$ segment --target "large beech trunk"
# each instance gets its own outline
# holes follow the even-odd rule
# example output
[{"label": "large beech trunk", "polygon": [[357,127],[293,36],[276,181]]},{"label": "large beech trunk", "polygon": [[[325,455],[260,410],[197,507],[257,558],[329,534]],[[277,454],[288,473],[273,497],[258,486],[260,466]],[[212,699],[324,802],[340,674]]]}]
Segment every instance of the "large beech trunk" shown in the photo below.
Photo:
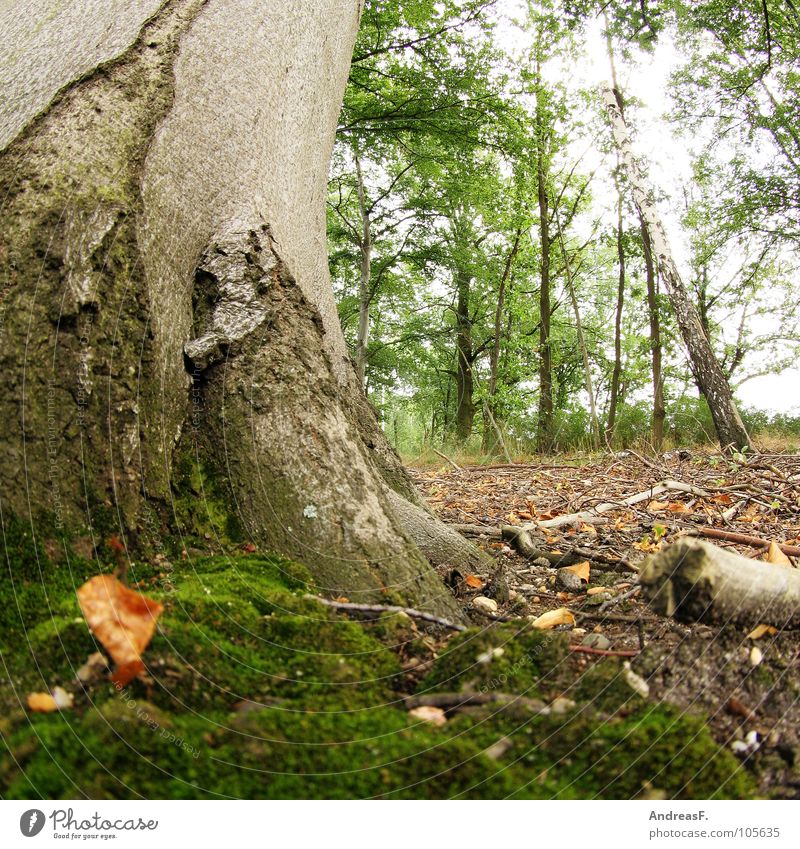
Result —
[{"label": "large beech trunk", "polygon": [[53,12],[47,0],[35,0],[23,10],[0,10],[0,23],[19,49],[0,62],[3,90],[0,133],[2,321],[0,412],[4,449],[0,454],[3,520],[13,515],[30,519],[32,528],[121,534],[126,544],[153,550],[163,534],[182,532],[171,508],[185,483],[185,468],[202,468],[223,507],[257,544],[305,561],[323,591],[396,599],[458,619],[460,613],[413,539],[419,523],[406,527],[391,498],[406,498],[416,517],[426,516],[425,538],[442,536],[441,562],[481,556],[451,535],[426,512],[366,402],[345,348],[327,273],[324,204],[328,163],[361,5],[355,0],[169,0],[165,2],[69,0]]},{"label": "large beech trunk", "polygon": [[712,349],[695,306],[690,299],[676,264],[661,220],[644,174],[634,155],[628,127],[620,107],[621,99],[609,86],[603,86],[601,90],[614,135],[642,222],[647,231],[658,268],[666,287],[689,357],[692,370],[698,385],[709,406],[721,446],[725,448],[745,449],[750,443],[750,439],[737,409],[727,378]]},{"label": "large beech trunk", "polygon": [[780,628],[800,626],[800,570],[791,567],[756,561],[697,539],[684,538],[647,560],[640,571],[640,581],[645,596],[658,613],[687,621],[700,621],[724,624],[731,622],[747,625],[770,624]]}]

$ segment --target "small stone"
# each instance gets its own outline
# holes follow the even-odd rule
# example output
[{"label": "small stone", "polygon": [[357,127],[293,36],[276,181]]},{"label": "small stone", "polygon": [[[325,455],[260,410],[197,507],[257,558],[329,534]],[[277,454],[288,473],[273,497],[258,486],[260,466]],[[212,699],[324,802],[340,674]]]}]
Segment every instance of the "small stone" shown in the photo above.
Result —
[{"label": "small stone", "polygon": [[504,654],[504,649],[501,647],[496,647],[482,653],[477,657],[476,662],[480,664],[488,664],[493,660],[500,657]]},{"label": "small stone", "polygon": [[498,610],[498,605],[496,601],[485,596],[478,596],[473,599],[472,605],[475,609],[482,613],[491,614],[495,614]]},{"label": "small stone", "polygon": [[484,754],[492,760],[497,760],[503,756],[507,751],[513,747],[513,742],[507,737],[502,737],[484,751]]},{"label": "small stone", "polygon": [[73,704],[73,696],[60,686],[56,686],[52,691],[52,696],[58,709],[63,710],[72,708]]},{"label": "small stone", "polygon": [[606,636],[601,633],[590,633],[584,637],[581,644],[584,646],[605,650],[609,649],[611,645],[611,641]]},{"label": "small stone", "polygon": [[414,708],[409,711],[409,716],[414,718],[434,725],[440,727],[444,725],[447,720],[444,712],[441,708],[433,706],[420,706]]},{"label": "small stone", "polygon": [[533,565],[544,568],[550,568],[551,564],[549,560],[543,557],[539,557],[533,561]]},{"label": "small stone", "polygon": [[582,636],[586,634],[586,629],[582,628],[573,628],[572,630],[572,634],[576,636]]},{"label": "small stone", "polygon": [[515,590],[511,589],[508,593],[508,600],[511,602],[516,602],[520,597],[520,593]]},{"label": "small stone", "polygon": [[535,604],[539,604],[541,602],[541,598],[537,595],[531,598],[531,603]]},{"label": "small stone", "polygon": [[566,713],[575,707],[575,703],[573,700],[563,696],[559,696],[550,703],[550,710],[553,715],[561,715]]},{"label": "small stone", "polygon": [[763,653],[761,649],[757,646],[753,646],[750,652],[749,656],[749,660],[750,664],[754,667],[760,665],[763,659]]},{"label": "small stone", "polygon": [[303,514],[304,518],[311,519],[318,518],[318,510],[316,506],[311,504],[305,506],[303,510]]},{"label": "small stone", "polygon": [[634,672],[631,668],[630,661],[624,662],[624,678],[626,682],[633,690],[644,698],[648,698],[650,690],[649,685],[643,678]]},{"label": "small stone", "polygon": [[559,569],[556,574],[557,581],[559,585],[569,592],[575,593],[582,591],[582,582],[579,576],[569,569],[565,567]]},{"label": "small stone", "polygon": [[89,656],[84,664],[77,670],[76,677],[83,684],[89,684],[100,679],[104,675],[107,670],[108,666],[107,660],[103,654],[99,652],[94,652]]},{"label": "small stone", "polygon": [[537,589],[534,585],[530,584],[522,584],[518,586],[518,592],[527,595],[531,595],[536,593]]}]

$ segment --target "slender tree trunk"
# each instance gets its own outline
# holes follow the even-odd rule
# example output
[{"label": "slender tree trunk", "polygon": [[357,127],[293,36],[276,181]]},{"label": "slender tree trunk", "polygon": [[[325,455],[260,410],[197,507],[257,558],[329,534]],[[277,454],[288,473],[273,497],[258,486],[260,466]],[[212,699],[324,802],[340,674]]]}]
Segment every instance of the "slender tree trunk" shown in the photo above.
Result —
[{"label": "slender tree trunk", "polygon": [[655,451],[660,451],[663,446],[665,411],[662,368],[662,347],[659,308],[657,296],[657,279],[648,230],[640,216],[640,223],[646,274],[652,372],[653,400],[652,431],[653,447]]},{"label": "slender tree trunk", "polygon": [[[617,219],[616,238],[618,262],[618,281],[614,331],[614,362],[611,381],[609,408],[606,430],[606,440],[610,444],[614,437],[617,409],[620,399],[620,383],[622,368],[622,359],[621,340],[626,276],[624,244],[623,239],[623,195],[618,173],[615,179],[618,200],[617,209]],[[617,167],[619,169],[619,160]]]},{"label": "slender tree trunk", "polygon": [[597,414],[595,396],[587,345],[583,329],[579,306],[575,290],[571,267],[564,240],[559,217],[556,210],[556,222],[558,230],[558,236],[562,254],[564,258],[565,272],[567,287],[575,318],[577,335],[582,358],[584,373],[584,383],[588,398],[590,410],[591,445],[596,451],[600,446],[600,429]]},{"label": "slender tree trunk", "polygon": [[[540,351],[539,374],[540,392],[537,439],[537,450],[541,453],[547,453],[552,449],[553,439],[553,387],[551,333],[551,299],[550,256],[551,240],[549,230],[549,204],[547,192],[547,167],[544,147],[545,143],[544,115],[542,109],[537,105],[537,123],[539,135],[537,146],[537,198],[538,202],[541,258],[540,263],[540,294],[539,301],[540,323]],[[541,100],[541,94],[537,94],[537,101]]]},{"label": "slender tree trunk", "polygon": [[658,267],[666,286],[689,357],[694,376],[709,406],[722,449],[743,449],[750,445],[750,439],[737,409],[729,383],[711,347],[695,307],[691,301],[672,254],[666,234],[643,172],[634,155],[628,128],[614,92],[609,86],[603,86],[602,93],[611,123],[616,143],[620,151],[637,207],[648,231],[654,255],[657,257]]},{"label": "slender tree trunk", "polygon": [[[15,515],[28,521],[34,538],[61,530],[99,540],[112,532],[144,556],[192,533],[192,515],[217,516],[216,533],[232,534],[307,563],[321,591],[376,599],[391,594],[459,618],[460,611],[415,543],[437,538],[436,554],[456,564],[480,558],[425,511],[364,396],[349,361],[327,272],[324,205],[328,164],[361,4],[339,0],[285,4],[272,0],[178,0],[99,5],[88,19],[81,0],[63,0],[45,20],[27,19],[8,3],[0,9],[0,30],[17,29],[32,71],[3,82],[0,128],[0,277],[4,286],[0,332],[0,418],[5,424],[0,476],[3,522]],[[195,471],[207,482],[198,494]]]},{"label": "slender tree trunk", "polygon": [[457,439],[462,443],[467,441],[472,433],[475,411],[474,397],[473,348],[470,314],[470,297],[471,281],[468,271],[459,270],[457,277],[456,331],[456,406],[455,429]]},{"label": "slender tree trunk", "polygon": [[493,344],[490,355],[490,370],[487,391],[487,400],[484,410],[484,422],[482,442],[483,452],[489,451],[489,433],[498,427],[494,403],[497,387],[500,356],[502,344],[502,320],[505,303],[506,287],[518,250],[522,230],[518,228],[515,234],[514,242],[505,262],[504,269],[498,287],[498,297],[495,311],[494,322]]},{"label": "slender tree trunk", "polygon": [[359,243],[360,259],[359,302],[359,317],[355,359],[357,376],[362,386],[365,386],[365,374],[367,359],[367,349],[369,338],[370,311],[372,295],[370,289],[371,273],[372,239],[370,211],[366,198],[366,193],[360,158],[356,152],[355,161],[357,178],[359,206],[362,225],[361,239]]}]

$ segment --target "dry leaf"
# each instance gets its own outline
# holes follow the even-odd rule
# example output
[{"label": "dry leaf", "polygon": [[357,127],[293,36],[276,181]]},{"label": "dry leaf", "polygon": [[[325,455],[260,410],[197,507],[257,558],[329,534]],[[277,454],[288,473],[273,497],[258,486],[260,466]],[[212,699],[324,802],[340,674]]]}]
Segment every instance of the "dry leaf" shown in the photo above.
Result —
[{"label": "dry leaf", "polygon": [[688,513],[692,512],[690,507],[682,501],[669,502],[667,509],[670,511],[668,512],[679,513]]},{"label": "dry leaf", "polygon": [[650,512],[658,512],[666,510],[669,508],[669,502],[666,502],[654,500],[648,504],[647,509]]},{"label": "dry leaf", "polygon": [[606,587],[600,586],[595,587],[587,589],[587,595],[594,595],[602,593],[606,593],[613,594],[613,590]]},{"label": "dry leaf", "polygon": [[590,574],[590,564],[588,560],[570,566],[564,567],[564,571],[572,572],[576,575],[583,581],[588,583]]},{"label": "dry leaf", "polygon": [[582,533],[587,533],[591,535],[597,535],[598,533],[597,529],[592,525],[588,523],[584,522],[579,525],[578,531]]},{"label": "dry leaf", "polygon": [[747,636],[747,638],[755,640],[767,635],[773,635],[777,633],[777,628],[767,624],[758,624]]},{"label": "dry leaf", "polygon": [[340,603],[350,603],[350,599],[345,596],[342,596],[335,598],[334,601]]},{"label": "dry leaf", "polygon": [[409,710],[409,715],[422,721],[427,722],[439,727],[444,725],[447,720],[444,712],[441,708],[433,706],[419,706]]},{"label": "dry leaf", "polygon": [[792,567],[792,563],[788,556],[783,552],[778,544],[774,541],[770,543],[768,551],[765,558],[766,561],[773,564]]},{"label": "dry leaf", "polygon": [[107,650],[117,666],[115,673],[112,679],[117,686],[124,687],[145,668],[140,656],[152,638],[158,617],[163,611],[163,605],[128,588],[111,575],[100,575],[89,580],[78,589],[77,594],[81,609],[90,629]]},{"label": "dry leaf", "polygon": [[468,574],[465,579],[466,584],[470,587],[476,589],[480,589],[484,587],[484,582],[478,577],[472,574]]},{"label": "dry leaf", "polygon": [[29,709],[33,712],[50,713],[58,710],[58,704],[51,694],[42,692],[28,694],[27,703]]},{"label": "dry leaf", "polygon": [[538,629],[550,629],[560,625],[575,625],[575,618],[571,611],[566,608],[559,608],[546,612],[532,621],[532,626]]}]

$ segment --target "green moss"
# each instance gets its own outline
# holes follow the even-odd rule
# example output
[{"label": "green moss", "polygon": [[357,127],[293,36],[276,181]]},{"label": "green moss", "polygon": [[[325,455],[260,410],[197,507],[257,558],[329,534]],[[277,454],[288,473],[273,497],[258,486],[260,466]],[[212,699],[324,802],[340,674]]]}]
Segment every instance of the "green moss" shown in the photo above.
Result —
[{"label": "green moss", "polygon": [[[598,663],[571,688],[564,684],[570,666],[562,636],[508,623],[456,636],[443,650],[420,689],[453,690],[470,686],[547,697],[564,692],[578,703],[568,715],[535,715],[523,709],[488,707],[450,716],[443,728],[415,720],[402,705],[402,678],[398,657],[419,639],[416,628],[404,615],[363,625],[340,616],[307,596],[308,572],[283,558],[253,555],[181,561],[170,567],[168,589],[159,566],[137,565],[137,581],[166,607],[145,657],[149,674],[119,693],[108,683],[95,685],[85,695],[72,683],[75,670],[97,646],[81,618],[71,585],[49,587],[52,605],[27,611],[32,620],[11,630],[2,654],[10,676],[0,683],[0,794],[7,798],[240,797],[244,798],[489,797],[550,798],[635,797],[648,785],[678,798],[747,797],[754,795],[753,783],[728,752],[719,750],[701,720],[665,707],[647,706],[620,684],[615,663]],[[62,714],[28,715],[19,708],[27,692],[63,684],[76,693],[75,708]]]},{"label": "green moss", "polygon": [[420,692],[433,691],[456,691],[467,688],[476,690],[520,693],[530,695],[551,690],[554,684],[554,673],[565,659],[567,641],[565,635],[532,628],[524,619],[517,623],[506,623],[481,629],[471,629],[459,635],[450,642],[420,686]]}]

